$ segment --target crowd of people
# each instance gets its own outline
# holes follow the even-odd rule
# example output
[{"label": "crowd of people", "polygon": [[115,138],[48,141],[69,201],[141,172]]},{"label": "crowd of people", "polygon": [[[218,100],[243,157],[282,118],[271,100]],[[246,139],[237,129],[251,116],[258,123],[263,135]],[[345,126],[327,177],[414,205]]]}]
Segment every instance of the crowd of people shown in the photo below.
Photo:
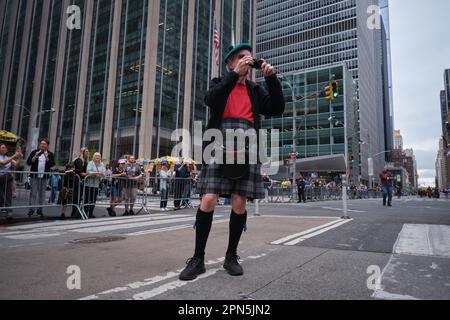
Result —
[{"label": "crowd of people", "polygon": [[[101,153],[95,152],[90,160],[90,152],[88,148],[81,149],[79,156],[62,170],[55,168],[55,156],[49,149],[49,141],[43,138],[39,140],[39,148],[31,152],[26,160],[29,170],[29,178],[30,191],[28,201],[29,210],[28,216],[44,217],[44,208],[58,204],[61,208],[61,218],[66,219],[67,209],[71,208],[71,218],[81,218],[81,210],[90,218],[95,218],[94,211],[100,193],[107,197],[109,205],[106,209],[108,215],[112,217],[117,216],[116,206],[124,205],[125,209],[124,216],[131,216],[136,215],[135,208],[138,197],[138,189],[145,193],[149,187],[153,195],[159,195],[161,211],[167,211],[169,194],[173,194],[175,211],[191,206],[192,193],[195,192],[197,177],[192,163],[185,161],[178,161],[172,165],[164,160],[159,165],[147,166],[138,163],[133,155],[129,155],[119,160],[107,164],[103,163]],[[8,150],[6,144],[0,144],[0,208],[10,208],[15,190],[14,172],[19,161],[24,157],[19,149],[11,158],[7,156]],[[2,209],[8,220],[12,219],[12,209]],[[48,189],[51,195],[46,198]]]}]

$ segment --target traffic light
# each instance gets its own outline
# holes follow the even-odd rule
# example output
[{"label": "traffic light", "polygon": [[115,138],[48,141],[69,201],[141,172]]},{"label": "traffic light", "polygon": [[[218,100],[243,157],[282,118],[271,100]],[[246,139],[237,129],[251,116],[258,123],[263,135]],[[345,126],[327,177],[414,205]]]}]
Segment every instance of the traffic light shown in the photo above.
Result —
[{"label": "traffic light", "polygon": [[356,160],[354,156],[355,155],[351,155],[351,163],[352,165],[356,164]]},{"label": "traffic light", "polygon": [[330,83],[325,89],[326,98],[328,101],[332,101],[339,96],[339,83],[336,81],[334,80],[330,82]]},{"label": "traffic light", "polygon": [[339,95],[339,83],[337,81],[333,81],[331,84],[333,93],[333,98],[337,98]]},{"label": "traffic light", "polygon": [[334,100],[333,89],[334,88],[330,85],[325,88],[326,99],[329,101],[330,101]]}]

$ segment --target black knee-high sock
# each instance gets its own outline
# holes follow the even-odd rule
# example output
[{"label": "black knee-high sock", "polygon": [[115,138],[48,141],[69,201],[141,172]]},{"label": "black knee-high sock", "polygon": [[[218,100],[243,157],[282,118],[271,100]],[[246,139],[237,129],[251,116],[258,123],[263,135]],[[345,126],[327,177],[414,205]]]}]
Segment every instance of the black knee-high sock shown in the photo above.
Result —
[{"label": "black knee-high sock", "polygon": [[247,221],[247,213],[246,211],[244,215],[239,215],[232,211],[230,219],[230,223],[229,225],[230,229],[229,236],[229,243],[228,247],[227,254],[234,255],[238,254],[237,253],[237,248],[243,231]]},{"label": "black knee-high sock", "polygon": [[214,212],[207,213],[202,211],[199,209],[197,213],[196,222],[196,234],[195,257],[203,259],[205,254],[205,250],[209,234],[212,226],[213,216]]}]

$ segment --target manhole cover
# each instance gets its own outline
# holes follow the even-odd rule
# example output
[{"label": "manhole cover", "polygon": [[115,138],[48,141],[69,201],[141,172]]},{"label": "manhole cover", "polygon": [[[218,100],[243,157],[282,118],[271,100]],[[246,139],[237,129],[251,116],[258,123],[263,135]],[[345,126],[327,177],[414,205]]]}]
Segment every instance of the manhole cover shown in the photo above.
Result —
[{"label": "manhole cover", "polygon": [[108,236],[104,237],[96,237],[81,239],[77,239],[69,242],[69,243],[74,244],[94,244],[103,243],[114,242],[123,240],[127,239],[125,237],[115,236]]}]

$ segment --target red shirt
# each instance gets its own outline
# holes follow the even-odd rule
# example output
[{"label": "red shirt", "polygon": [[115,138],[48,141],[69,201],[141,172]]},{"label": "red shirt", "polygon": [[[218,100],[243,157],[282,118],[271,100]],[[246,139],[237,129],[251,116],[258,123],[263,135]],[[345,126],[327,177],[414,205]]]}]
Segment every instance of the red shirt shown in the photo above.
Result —
[{"label": "red shirt", "polygon": [[237,83],[235,87],[231,93],[228,99],[222,119],[242,119],[254,123],[254,117],[251,102],[248,93],[247,86],[244,84]]}]

